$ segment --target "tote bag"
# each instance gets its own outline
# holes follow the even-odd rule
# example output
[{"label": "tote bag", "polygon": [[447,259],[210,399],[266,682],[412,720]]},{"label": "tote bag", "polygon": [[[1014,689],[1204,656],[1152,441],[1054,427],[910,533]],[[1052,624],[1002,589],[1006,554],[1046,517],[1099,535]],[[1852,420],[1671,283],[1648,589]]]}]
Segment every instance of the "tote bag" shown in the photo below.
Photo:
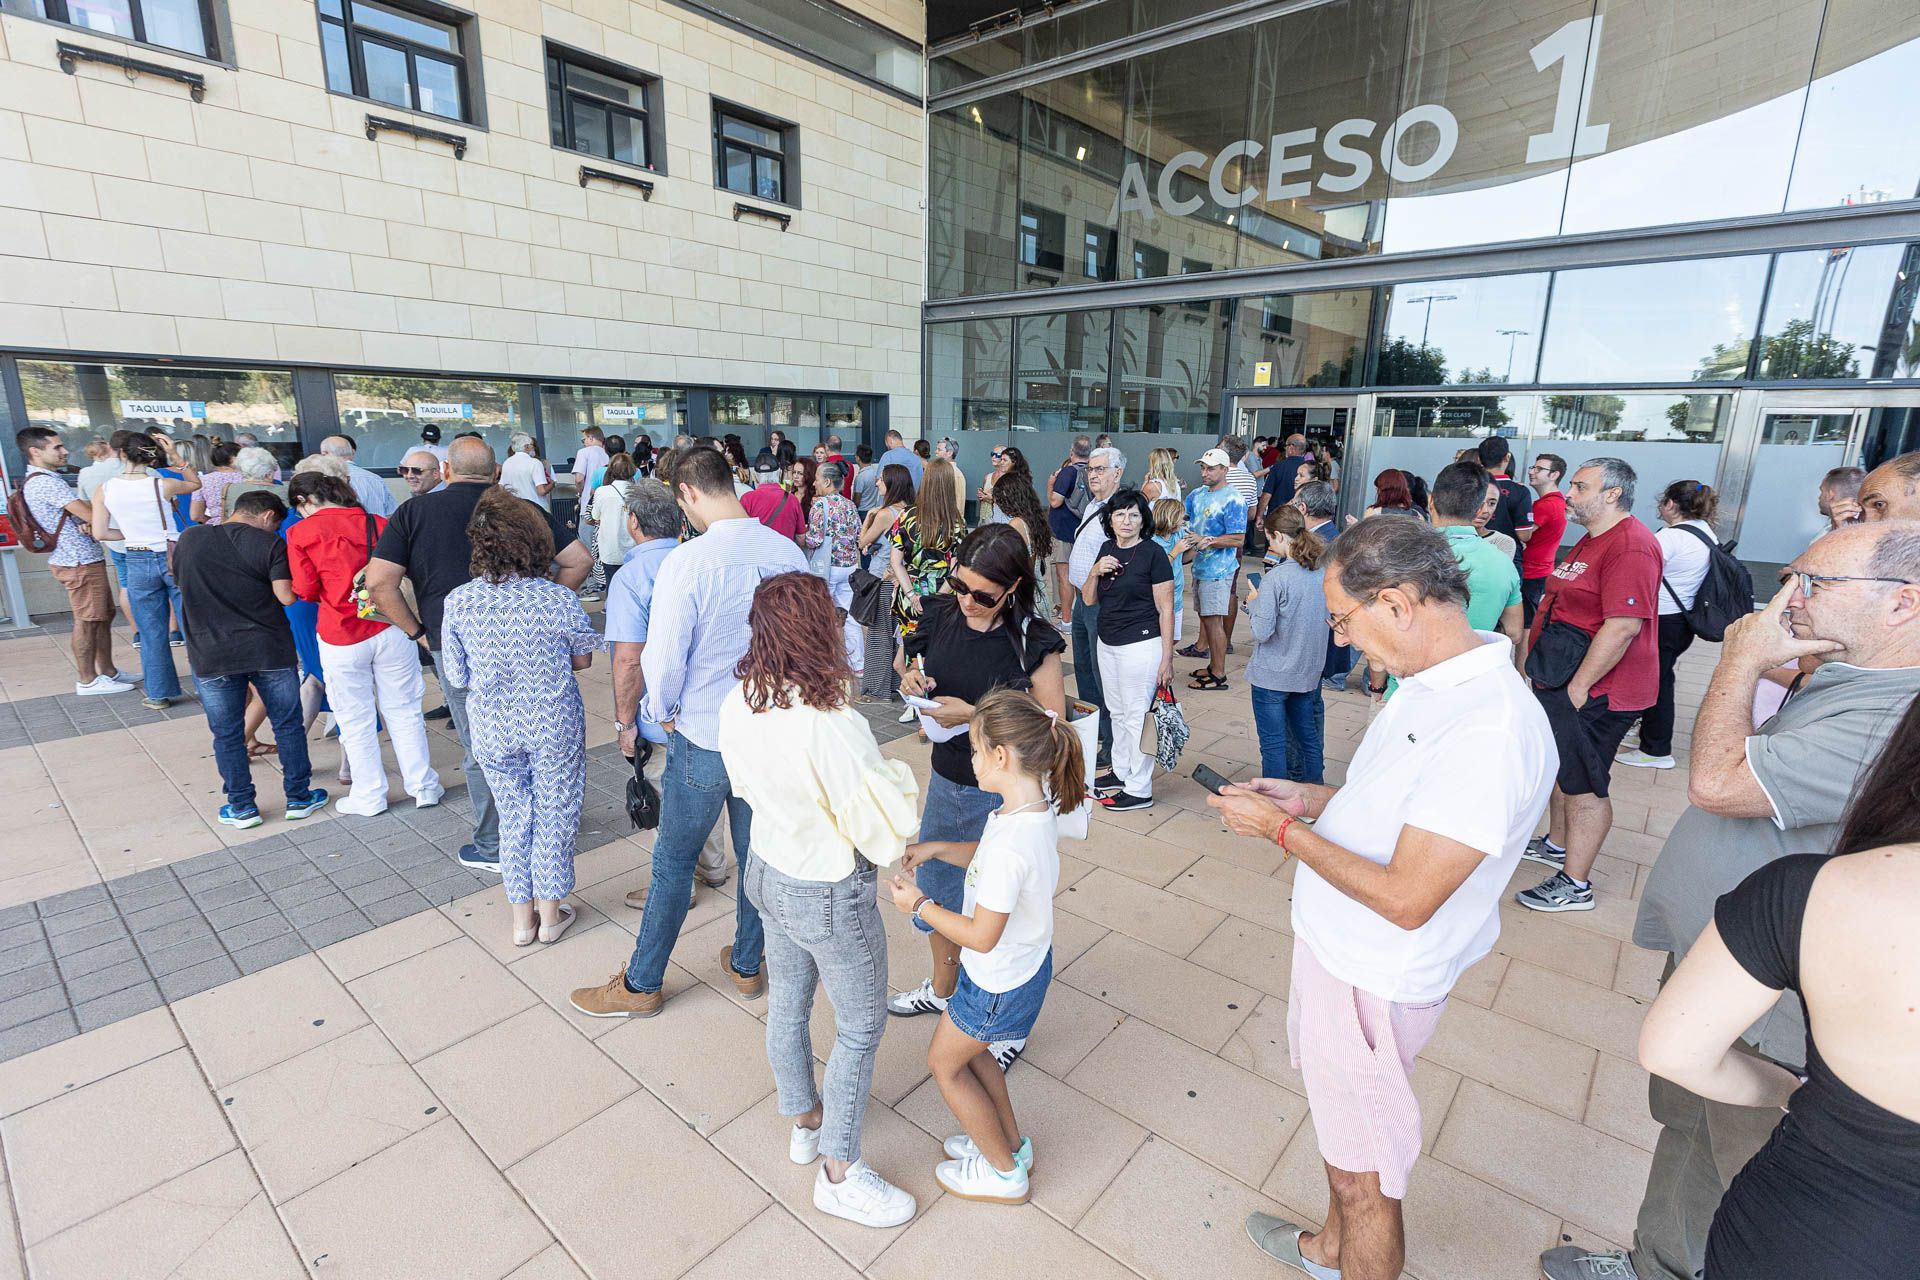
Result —
[{"label": "tote bag", "polygon": [[[1083,759],[1084,776],[1089,787],[1080,805],[1069,811],[1062,812],[1055,801],[1058,834],[1063,838],[1083,840],[1089,838],[1090,818],[1095,801],[1090,788],[1095,777],[1098,748],[1099,710],[1093,705],[1070,697],[1066,704],[1067,722],[1079,741]],[[1019,662],[1024,674],[1030,676],[1031,672],[1026,663],[1025,625],[1015,642],[1020,654]]]}]

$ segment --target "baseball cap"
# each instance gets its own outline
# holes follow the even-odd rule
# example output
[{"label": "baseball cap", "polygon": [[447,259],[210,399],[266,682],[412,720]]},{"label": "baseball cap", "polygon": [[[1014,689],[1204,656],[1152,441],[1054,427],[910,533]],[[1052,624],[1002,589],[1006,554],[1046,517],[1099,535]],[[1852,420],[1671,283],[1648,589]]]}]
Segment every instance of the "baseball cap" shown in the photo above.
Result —
[{"label": "baseball cap", "polygon": [[428,443],[438,443],[441,438],[441,431],[437,425],[428,424],[421,428],[421,438]]},{"label": "baseball cap", "polygon": [[1231,466],[1231,460],[1229,456],[1224,450],[1217,448],[1207,450],[1201,455],[1198,461],[1199,467],[1210,467],[1214,466],[1227,467]]},{"label": "baseball cap", "polygon": [[770,450],[762,449],[755,458],[753,469],[756,474],[779,474],[780,467],[776,457]]}]

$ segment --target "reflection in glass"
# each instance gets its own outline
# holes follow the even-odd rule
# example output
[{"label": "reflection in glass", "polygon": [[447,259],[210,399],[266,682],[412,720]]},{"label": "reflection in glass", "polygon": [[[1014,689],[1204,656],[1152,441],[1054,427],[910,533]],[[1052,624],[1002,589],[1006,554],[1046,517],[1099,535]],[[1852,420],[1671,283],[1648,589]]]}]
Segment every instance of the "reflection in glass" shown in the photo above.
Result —
[{"label": "reflection in glass", "polygon": [[[1085,278],[1112,279],[1112,228],[1119,226],[1119,183],[1126,161],[1116,124],[1124,110],[1128,79],[1126,65],[1119,62],[1022,90],[1020,181],[1022,196],[1022,262],[1041,269],[1021,272],[1017,288],[1050,287],[1063,267],[1033,261],[1033,237],[1044,236],[1047,244],[1038,247],[1044,261],[1051,261],[1056,240],[1063,258],[1068,244],[1082,247],[1075,264]],[[1105,252],[1093,258],[1096,267],[1089,272],[1087,242],[1099,235]]]},{"label": "reflection in glass", "polygon": [[[1233,366],[1227,381],[1231,386],[1314,387],[1360,386],[1372,303],[1371,289],[1278,295],[1240,299],[1234,310]],[[1257,364],[1272,364],[1269,381],[1259,381]]]},{"label": "reflection in glass", "polygon": [[1745,376],[1767,265],[1764,255],[1564,271],[1555,275],[1538,380],[1548,383],[1737,379]]},{"label": "reflection in glass", "polygon": [[1487,278],[1426,281],[1394,286],[1388,290],[1389,305],[1373,380],[1378,385],[1442,385],[1452,383],[1505,383],[1534,381],[1550,277],[1540,273]]},{"label": "reflection in glass", "polygon": [[929,119],[928,198],[928,287],[931,298],[1012,290],[1014,286],[1019,158],[1017,142],[1020,101],[1017,95],[1004,95],[932,115]]},{"label": "reflection in glass", "polygon": [[1827,529],[1827,520],[1819,511],[1817,497],[1820,481],[1831,468],[1843,465],[1854,414],[1791,413],[1765,413],[1745,500],[1737,553],[1744,560],[1778,566],[1790,561]]},{"label": "reflection in glass", "polygon": [[1523,453],[1539,410],[1539,395],[1466,396],[1450,394],[1414,396],[1380,396],[1375,407],[1374,437],[1368,455],[1369,475],[1364,478],[1364,492],[1370,495],[1372,475],[1390,466],[1431,480],[1465,448],[1472,448],[1480,438],[1495,434],[1509,437],[1516,453]]},{"label": "reflection in glass", "polygon": [[202,12],[199,0],[142,0],[141,7],[146,40],[150,43],[199,55],[207,53],[208,45],[204,32]]},{"label": "reflection in glass", "polygon": [[[28,423],[58,429],[68,445],[75,468],[88,464],[82,449],[93,438],[105,439],[124,425],[133,429],[162,428],[177,440],[191,442],[195,436],[232,440],[239,432],[251,432],[289,468],[301,455],[291,372],[277,369],[202,369],[22,360],[17,364]],[[17,477],[21,460],[10,433],[3,441],[9,466]]]},{"label": "reflection in glass", "polygon": [[464,112],[461,95],[459,71],[453,64],[417,54],[414,59],[418,78],[419,110],[454,119],[463,119]]},{"label": "reflection in glass", "polygon": [[1102,432],[1107,426],[1108,380],[1113,325],[1110,311],[1085,311],[1026,317],[1018,320],[1018,364],[1015,372],[1013,421],[1015,430]]},{"label": "reflection in glass", "polygon": [[822,402],[823,422],[822,429],[825,434],[839,434],[848,457],[861,438],[865,423],[865,401],[856,398],[846,397],[827,397]]},{"label": "reflection in glass", "polygon": [[709,395],[710,421],[715,427],[759,427],[764,425],[766,396],[734,392],[716,392]]},{"label": "reflection in glass", "polygon": [[932,325],[927,328],[927,419],[930,436],[960,431],[1007,431],[1009,424],[1010,367],[1012,352],[1012,322],[1003,318]]},{"label": "reflection in glass", "polygon": [[657,447],[670,445],[674,435],[686,426],[687,392],[678,389],[542,384],[539,389],[547,458],[570,458],[578,446],[578,434],[587,427],[598,427],[607,435],[621,435],[630,446],[643,434]]},{"label": "reflection in glass", "polygon": [[409,109],[413,106],[410,86],[407,76],[407,56],[402,50],[368,40],[362,40],[361,45],[366,76],[367,96],[372,99]]},{"label": "reflection in glass", "polygon": [[1608,130],[1600,151],[1574,159],[1562,232],[1574,233],[1776,212],[1783,208],[1825,0],[1731,0],[1656,6],[1600,0],[1593,26],[1591,109],[1585,120]]},{"label": "reflection in glass", "polygon": [[1913,323],[1914,287],[1895,288],[1920,265],[1920,253],[1915,246],[1897,244],[1823,250],[1779,255],[1769,289],[1756,376],[1770,379],[1888,377],[1920,376],[1920,343]]},{"label": "reflection in glass", "polygon": [[1913,128],[1913,87],[1920,82],[1920,10],[1908,0],[1828,0],[1796,154],[1786,207],[1799,209],[1920,197],[1920,131]]},{"label": "reflection in glass", "polygon": [[1693,395],[1643,394],[1546,395],[1542,401],[1542,419],[1536,437],[1555,441],[1716,443],[1724,437],[1730,397],[1723,393]]},{"label": "reflection in glass", "polygon": [[438,427],[442,446],[469,432],[478,432],[493,449],[497,460],[505,456],[507,440],[520,425],[519,383],[508,381],[470,381],[409,376],[335,374],[334,385],[341,429],[356,438],[358,464],[370,468],[392,468],[422,440],[421,430],[428,426]]},{"label": "reflection in glass", "polygon": [[1114,430],[1185,434],[1209,434],[1218,431],[1225,339],[1223,314],[1230,304],[1220,303],[1204,311],[1156,305],[1116,311],[1117,403]]}]

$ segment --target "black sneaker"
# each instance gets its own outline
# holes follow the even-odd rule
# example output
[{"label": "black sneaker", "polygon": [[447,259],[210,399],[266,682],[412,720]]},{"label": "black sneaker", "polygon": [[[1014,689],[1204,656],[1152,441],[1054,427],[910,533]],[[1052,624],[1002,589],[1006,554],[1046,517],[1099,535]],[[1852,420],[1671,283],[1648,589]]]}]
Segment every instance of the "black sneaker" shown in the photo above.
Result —
[{"label": "black sneaker", "polygon": [[1110,811],[1131,811],[1150,809],[1154,803],[1152,796],[1141,796],[1122,791],[1117,794],[1101,798],[1100,803]]},{"label": "black sneaker", "polygon": [[1523,858],[1552,867],[1557,870],[1564,867],[1566,851],[1553,849],[1548,845],[1545,836],[1531,839],[1522,854]]},{"label": "black sneaker", "polygon": [[1124,785],[1114,772],[1109,771],[1099,775],[1094,781],[1091,788],[1097,797],[1124,790]]},{"label": "black sneaker", "polygon": [[443,705],[423,713],[423,719],[428,720],[450,719],[451,714],[450,707]]},{"label": "black sneaker", "polygon": [[488,871],[496,874],[500,874],[500,862],[498,853],[487,854],[480,852],[474,844],[462,845],[457,856],[458,862],[464,867],[478,871]]}]

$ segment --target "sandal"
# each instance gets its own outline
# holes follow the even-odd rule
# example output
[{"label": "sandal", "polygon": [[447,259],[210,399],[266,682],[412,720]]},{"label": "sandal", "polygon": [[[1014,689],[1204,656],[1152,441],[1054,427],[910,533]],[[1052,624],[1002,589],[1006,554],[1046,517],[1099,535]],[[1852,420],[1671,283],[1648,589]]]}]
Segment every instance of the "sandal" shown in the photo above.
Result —
[{"label": "sandal", "polygon": [[543,944],[556,943],[574,922],[576,917],[574,910],[571,906],[563,903],[558,906],[557,910],[559,917],[558,923],[550,928],[543,924],[538,930],[539,941]]},{"label": "sandal", "polygon": [[1206,691],[1223,691],[1229,688],[1228,682],[1224,678],[1215,676],[1207,672],[1190,681],[1188,687],[1193,690]]},{"label": "sandal", "polygon": [[247,747],[247,754],[250,759],[263,759],[273,757],[278,751],[274,744],[256,741],[250,741]]},{"label": "sandal", "polygon": [[513,932],[513,945],[517,948],[522,948],[532,945],[541,931],[537,923],[537,914],[535,927],[524,929],[515,928]]}]

